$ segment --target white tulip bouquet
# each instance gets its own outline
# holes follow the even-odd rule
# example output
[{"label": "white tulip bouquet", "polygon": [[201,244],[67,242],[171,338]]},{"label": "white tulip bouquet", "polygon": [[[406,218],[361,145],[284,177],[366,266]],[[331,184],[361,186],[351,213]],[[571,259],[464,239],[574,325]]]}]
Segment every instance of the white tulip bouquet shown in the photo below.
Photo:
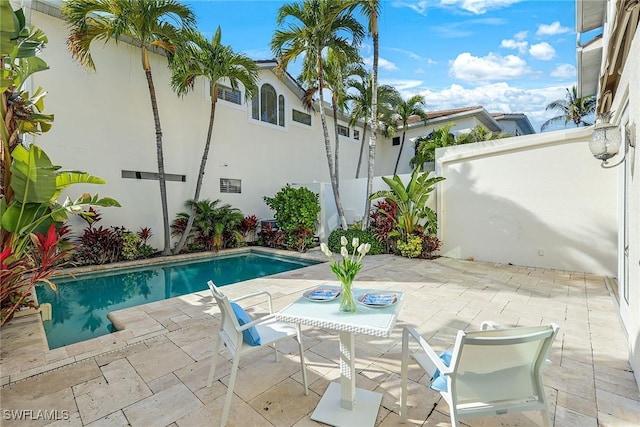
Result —
[{"label": "white tulip bouquet", "polygon": [[341,248],[340,253],[343,260],[338,261],[334,258],[332,253],[326,244],[321,243],[321,249],[324,254],[331,259],[331,269],[340,281],[342,286],[342,297],[340,305],[340,311],[347,312],[355,312],[356,308],[352,290],[352,283],[355,277],[362,267],[362,260],[369,251],[372,246],[368,243],[360,243],[357,237],[353,238],[351,245],[351,253],[348,248],[349,243],[346,237],[342,235],[341,240]]}]

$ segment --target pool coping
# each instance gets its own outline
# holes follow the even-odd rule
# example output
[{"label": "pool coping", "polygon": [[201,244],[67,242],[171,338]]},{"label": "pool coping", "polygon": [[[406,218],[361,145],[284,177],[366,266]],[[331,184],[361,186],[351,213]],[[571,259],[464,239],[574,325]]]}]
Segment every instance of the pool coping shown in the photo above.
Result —
[{"label": "pool coping", "polygon": [[[193,300],[204,300],[209,304],[211,299],[206,290],[110,312],[108,316],[111,321],[112,313],[121,313],[115,320],[114,326],[127,327],[116,332],[54,349],[49,348],[40,311],[34,310],[29,313],[21,313],[9,324],[3,326],[3,334],[15,335],[16,340],[23,338],[29,342],[25,345],[15,344],[19,352],[29,356],[18,360],[0,360],[0,386],[5,386],[104,354],[119,350],[168,333],[178,329],[187,328],[206,321],[212,321],[217,310],[210,308],[203,311],[202,303],[194,317],[186,316],[166,325],[155,322],[146,325],[146,319],[135,318],[136,314],[141,314],[150,309],[170,305],[184,305],[186,312],[193,309]],[[263,247],[244,247],[223,250],[216,252],[205,252],[107,264],[96,266],[87,266],[64,269],[53,277],[84,274],[118,268],[131,268],[168,263],[185,260],[194,260],[250,252],[316,261],[320,264],[329,261],[318,248],[302,253]],[[12,351],[3,348],[3,356]],[[316,266],[312,265],[292,271],[297,271]],[[126,322],[121,319],[122,313],[128,318]],[[237,284],[241,284],[257,279],[250,279]],[[10,356],[6,359],[17,359]]]}]

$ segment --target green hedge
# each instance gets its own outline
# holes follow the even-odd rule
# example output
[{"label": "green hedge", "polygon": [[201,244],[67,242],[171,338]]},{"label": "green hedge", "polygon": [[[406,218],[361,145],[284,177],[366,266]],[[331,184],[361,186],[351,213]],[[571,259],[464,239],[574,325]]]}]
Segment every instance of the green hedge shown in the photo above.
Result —
[{"label": "green hedge", "polygon": [[328,239],[328,246],[331,251],[339,254],[341,247],[340,241],[342,236],[345,236],[349,242],[349,248],[351,251],[351,243],[353,238],[355,237],[359,238],[360,243],[368,243],[372,246],[368,254],[373,255],[384,254],[385,252],[383,245],[379,242],[371,231],[367,230],[349,230],[337,229],[331,233]]}]

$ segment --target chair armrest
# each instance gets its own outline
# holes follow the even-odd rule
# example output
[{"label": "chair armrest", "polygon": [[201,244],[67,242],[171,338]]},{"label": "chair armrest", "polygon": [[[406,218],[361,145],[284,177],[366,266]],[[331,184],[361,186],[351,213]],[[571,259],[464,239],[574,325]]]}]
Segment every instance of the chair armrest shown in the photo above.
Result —
[{"label": "chair armrest", "polygon": [[269,306],[269,313],[273,315],[273,307],[272,298],[271,294],[267,291],[262,291],[254,293],[245,295],[237,298],[231,301],[235,302],[254,297],[262,295],[266,295],[267,297],[268,302]]},{"label": "chair armrest", "polygon": [[[433,349],[415,329],[411,327],[405,327],[403,330],[403,348],[408,348],[409,338],[413,338],[420,346],[424,352],[432,366],[424,366],[423,364],[424,358],[414,357],[427,372],[432,376],[434,375],[436,369],[440,371],[441,374],[445,375],[453,372],[453,370],[444,364],[437,353]],[[405,357],[409,356],[408,354],[402,356]]]},{"label": "chair armrest", "polygon": [[264,316],[254,320],[241,326],[241,327],[237,330],[241,332],[259,324],[271,320],[275,318],[275,314],[270,314],[265,316]]},{"label": "chair armrest", "polygon": [[498,329],[502,329],[502,325],[496,323],[492,321],[483,321],[481,325],[481,330],[485,331],[486,330],[492,329],[496,330]]}]

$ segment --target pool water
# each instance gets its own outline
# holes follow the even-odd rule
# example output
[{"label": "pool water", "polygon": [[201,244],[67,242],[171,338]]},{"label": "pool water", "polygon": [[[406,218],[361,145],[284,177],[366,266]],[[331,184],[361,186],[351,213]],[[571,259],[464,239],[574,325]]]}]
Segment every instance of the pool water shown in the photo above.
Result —
[{"label": "pool water", "polygon": [[39,303],[50,303],[52,307],[52,320],[43,322],[50,350],[56,348],[115,332],[107,316],[109,312],[179,296],[208,289],[207,281],[212,280],[220,286],[300,268],[315,264],[316,262],[292,258],[250,253],[211,258],[204,260],[170,263],[134,269],[118,269],[67,279],[53,279],[57,286],[57,292],[52,291],[47,285],[37,286],[36,291]]}]

